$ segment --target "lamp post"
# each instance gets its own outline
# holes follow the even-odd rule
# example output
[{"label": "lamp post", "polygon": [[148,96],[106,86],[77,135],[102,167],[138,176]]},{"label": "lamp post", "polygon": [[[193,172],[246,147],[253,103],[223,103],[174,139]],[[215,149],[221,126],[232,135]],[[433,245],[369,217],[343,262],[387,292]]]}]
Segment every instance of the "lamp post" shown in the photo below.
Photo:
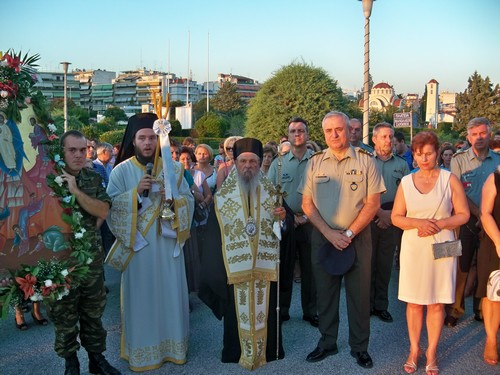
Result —
[{"label": "lamp post", "polygon": [[63,66],[64,76],[64,130],[66,133],[67,129],[67,76],[68,68],[71,63],[67,62],[63,62],[59,63]]},{"label": "lamp post", "polygon": [[364,54],[364,78],[363,111],[363,143],[368,144],[369,142],[369,75],[369,29],[370,19],[373,3],[374,0],[358,0],[362,1],[362,5],[365,18],[365,23]]}]

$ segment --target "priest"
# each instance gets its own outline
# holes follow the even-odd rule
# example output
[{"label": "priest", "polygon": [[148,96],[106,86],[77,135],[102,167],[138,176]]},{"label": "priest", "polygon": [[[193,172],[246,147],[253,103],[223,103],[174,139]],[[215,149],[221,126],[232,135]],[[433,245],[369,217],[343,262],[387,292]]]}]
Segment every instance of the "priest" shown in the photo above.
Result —
[{"label": "priest", "polygon": [[251,138],[244,138],[235,142],[233,148],[235,166],[215,196],[214,205],[207,224],[207,233],[211,233],[211,238],[202,255],[202,272],[199,296],[211,309],[218,319],[224,319],[222,363],[238,363],[243,367],[250,370],[256,369],[269,361],[284,357],[278,305],[278,283],[287,288],[291,287],[291,280],[286,280],[279,276],[292,274],[282,270],[293,265],[293,255],[291,246],[282,245],[280,250],[280,240],[283,235],[283,243],[289,243],[290,239],[286,237],[293,227],[293,214],[282,201],[279,191],[260,172],[263,150],[261,142]]},{"label": "priest", "polygon": [[[189,316],[188,295],[182,246],[188,235],[194,206],[194,199],[184,178],[181,165],[171,159],[168,136],[164,131],[168,122],[151,113],[133,115],[129,120],[115,168],[111,172],[107,191],[113,203],[107,222],[116,239],[106,259],[110,265],[122,271],[121,296],[122,326],[121,357],[128,361],[132,371],[143,371],[159,368],[166,360],[180,365],[186,362],[189,332]],[[161,156],[155,151],[161,146]],[[157,133],[162,142],[157,142]]]}]

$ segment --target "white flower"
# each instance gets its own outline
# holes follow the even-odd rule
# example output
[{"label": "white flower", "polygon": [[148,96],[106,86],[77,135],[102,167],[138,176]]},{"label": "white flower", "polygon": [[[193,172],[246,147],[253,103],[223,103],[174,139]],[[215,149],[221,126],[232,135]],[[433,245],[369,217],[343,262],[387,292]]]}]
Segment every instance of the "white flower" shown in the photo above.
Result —
[{"label": "white flower", "polygon": [[77,219],[82,219],[83,217],[83,215],[79,212],[78,211],[74,213],[74,217]]},{"label": "white flower", "polygon": [[3,98],[7,98],[9,94],[6,90],[2,90],[1,92],[0,90],[0,96]]},{"label": "white flower", "polygon": [[43,300],[43,296],[39,293],[36,293],[30,297],[30,300],[34,302],[40,301]]},{"label": "white flower", "polygon": [[85,228],[81,228],[81,230],[80,230],[83,235],[86,231],[86,229]]},{"label": "white flower", "polygon": [[63,198],[63,202],[69,204],[71,201],[72,197],[73,196],[69,195]]},{"label": "white flower", "polygon": [[92,263],[93,259],[91,258],[87,258],[86,263],[88,265]]},{"label": "white flower", "polygon": [[61,155],[57,154],[55,155],[54,156],[54,161],[57,162],[61,160],[60,156]]},{"label": "white flower", "polygon": [[67,288],[65,288],[63,292],[58,293],[58,295],[57,300],[61,300],[61,299],[69,294],[69,289]]},{"label": "white flower", "polygon": [[48,279],[44,281],[45,287],[51,287],[53,284],[52,280]]},{"label": "white flower", "polygon": [[59,166],[64,168],[66,165],[64,161],[61,160],[58,162],[57,163]]},{"label": "white flower", "polygon": [[57,176],[54,180],[59,186],[62,186],[64,181],[63,180],[61,176]]},{"label": "white flower", "polygon": [[84,235],[80,232],[78,232],[74,234],[75,239],[81,239],[83,236]]},{"label": "white flower", "polygon": [[[50,132],[54,133],[57,129],[55,125],[51,123],[52,124],[48,124],[48,128]],[[56,157],[59,157],[59,155],[56,155]],[[55,161],[57,161],[56,159]]]},{"label": "white flower", "polygon": [[67,269],[65,269],[61,271],[61,275],[64,277],[66,277],[69,273]]}]

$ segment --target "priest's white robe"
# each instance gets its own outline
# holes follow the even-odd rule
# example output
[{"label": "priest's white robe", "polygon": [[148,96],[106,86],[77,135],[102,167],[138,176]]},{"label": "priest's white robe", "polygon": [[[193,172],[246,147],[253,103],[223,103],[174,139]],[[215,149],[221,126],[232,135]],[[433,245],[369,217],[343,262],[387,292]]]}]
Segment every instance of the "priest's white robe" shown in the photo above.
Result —
[{"label": "priest's white robe", "polygon": [[[167,238],[159,234],[157,215],[160,203],[159,192],[150,191],[149,196],[153,204],[154,215],[149,209],[142,213],[138,208],[137,185],[147,169],[138,162],[136,158],[132,157],[116,166],[111,173],[107,191],[113,202],[108,222],[117,239],[115,245],[130,248],[137,247],[136,235],[132,233],[140,232],[148,243],[141,250],[135,251],[122,275],[121,286],[121,316],[122,320],[121,357],[128,361],[131,369],[135,371],[144,371],[158,368],[166,361],[182,364],[186,362],[189,331],[189,303],[182,244],[178,244],[176,238]],[[182,168],[179,163],[174,162],[176,181],[180,181],[179,188],[180,197],[187,197],[190,217],[192,217],[194,200],[187,183],[182,176]],[[161,161],[157,170],[161,170]],[[126,222],[128,227],[122,226]]]}]

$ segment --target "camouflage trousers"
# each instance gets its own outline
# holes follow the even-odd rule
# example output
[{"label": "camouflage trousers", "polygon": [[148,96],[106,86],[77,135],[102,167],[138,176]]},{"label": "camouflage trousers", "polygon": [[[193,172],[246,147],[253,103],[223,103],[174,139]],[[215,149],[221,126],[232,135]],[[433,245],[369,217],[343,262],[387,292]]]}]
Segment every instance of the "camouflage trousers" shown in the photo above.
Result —
[{"label": "camouflage trousers", "polygon": [[55,341],[54,348],[57,354],[61,357],[67,357],[76,352],[81,347],[77,339],[79,334],[81,344],[88,352],[101,353],[106,350],[106,337],[107,333],[103,327],[101,319],[106,305],[106,295],[104,284],[103,256],[101,255],[90,264],[90,268],[87,280],[76,288],[71,290],[69,294],[61,300],[46,304],[48,316],[54,324],[55,328]]}]

